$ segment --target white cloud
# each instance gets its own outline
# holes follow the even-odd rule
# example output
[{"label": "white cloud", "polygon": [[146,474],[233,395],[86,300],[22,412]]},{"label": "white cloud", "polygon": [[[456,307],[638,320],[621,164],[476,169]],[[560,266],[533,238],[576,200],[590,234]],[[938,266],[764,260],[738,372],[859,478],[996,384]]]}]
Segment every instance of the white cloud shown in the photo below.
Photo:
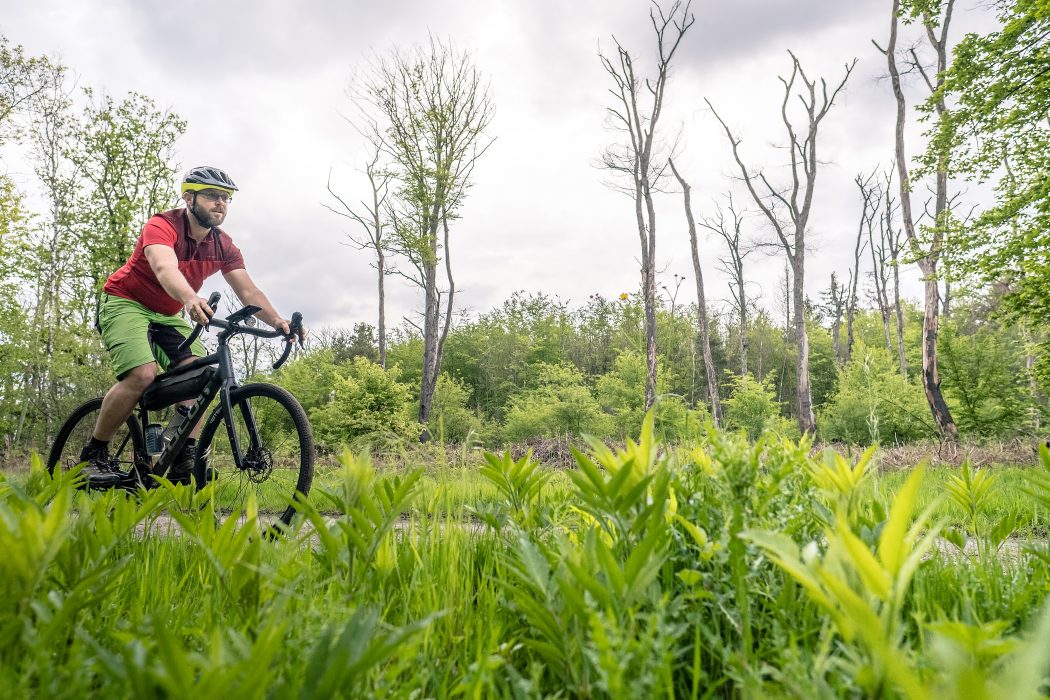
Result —
[{"label": "white cloud", "polygon": [[[594,162],[614,135],[603,129],[608,83],[596,53],[613,49],[613,34],[647,66],[654,51],[647,3],[636,0],[607,0],[468,3],[452,1],[393,0],[383,3],[329,1],[222,3],[123,0],[103,5],[69,0],[40,0],[4,9],[0,32],[32,53],[57,55],[89,84],[118,95],[135,89],[189,119],[189,130],[177,147],[184,166],[207,162],[228,169],[241,187],[226,226],[244,250],[252,273],[281,310],[301,309],[316,326],[375,320],[375,280],[367,254],[342,245],[347,222],[322,208],[329,169],[341,187],[364,187],[354,173],[363,154],[359,139],[340,114],[352,113],[345,91],[349,78],[376,51],[426,40],[430,32],[475,52],[479,68],[490,76],[497,113],[490,132],[497,140],[476,169],[476,183],[453,234],[455,273],[462,306],[481,312],[499,304],[515,289],[545,291],[582,304],[592,292],[611,296],[638,287],[638,240],[631,201],[603,186]],[[877,80],[885,68],[870,39],[882,40],[888,29],[888,3],[877,0],[742,1],[694,6],[697,18],[676,62],[664,128],[683,131],[680,165],[692,183],[697,214],[730,187],[733,168],[728,145],[702,100],[708,96],[741,137],[749,163],[774,168],[784,157],[770,145],[782,142],[778,111],[783,89],[775,77],[789,68],[787,49],[794,49],[811,75],[837,80],[847,59],[862,59],[822,133],[821,156],[829,164],[821,170],[812,222],[815,250],[809,259],[808,292],[815,297],[833,269],[843,270],[851,250],[859,206],[852,177],[892,158],[893,104],[888,85]],[[659,201],[659,266],[671,274],[692,274],[679,194],[666,194]],[[390,326],[419,302],[415,292],[393,277],[387,282]],[[778,258],[752,259],[750,276],[774,295],[784,262]],[[958,11],[954,36],[990,23],[986,13]],[[710,298],[725,298],[725,281],[710,258],[704,269]],[[917,291],[917,275],[909,273],[909,293]],[[705,250],[720,251],[717,241],[708,237]]]}]

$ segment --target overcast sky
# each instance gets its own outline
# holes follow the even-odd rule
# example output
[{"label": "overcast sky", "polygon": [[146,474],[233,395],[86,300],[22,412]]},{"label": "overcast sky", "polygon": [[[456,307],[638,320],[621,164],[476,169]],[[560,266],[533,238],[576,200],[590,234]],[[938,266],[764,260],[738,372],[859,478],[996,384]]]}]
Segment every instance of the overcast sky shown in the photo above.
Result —
[{"label": "overcast sky", "polygon": [[[498,305],[516,289],[553,294],[579,307],[595,292],[609,297],[639,288],[638,238],[631,199],[608,188],[594,163],[615,135],[604,128],[610,81],[599,62],[598,51],[614,51],[614,35],[649,71],[656,49],[645,0],[490,0],[484,3],[448,0],[161,2],[157,0],[4,0],[0,32],[31,54],[51,54],[76,72],[79,82],[119,98],[129,91],[140,91],[188,120],[189,129],[176,146],[181,168],[208,163],[227,169],[241,188],[224,227],[244,251],[250,272],[284,314],[301,309],[313,327],[376,321],[375,279],[367,254],[344,245],[347,223],[324,208],[328,175],[347,198],[365,197],[367,183],[357,171],[363,164],[364,144],[342,116],[353,113],[346,87],[372,56],[437,35],[474,54],[477,66],[489,79],[496,112],[488,134],[496,139],[475,170],[475,184],[451,235],[458,307],[476,315]],[[789,50],[795,51],[809,75],[837,83],[848,60],[860,61],[820,134],[819,157],[826,163],[818,177],[806,287],[814,299],[827,285],[832,269],[844,275],[851,261],[860,203],[853,176],[891,163],[895,108],[882,57],[870,41],[886,42],[890,0],[737,0],[692,4],[696,19],[674,63],[661,129],[668,139],[681,132],[679,168],[692,185],[695,215],[711,214],[712,201],[734,188],[738,204],[747,196],[730,177],[735,171],[727,141],[703,100],[709,98],[741,139],[744,159],[782,181],[785,155],[774,147],[784,141],[778,113],[784,90],[776,77],[790,72]],[[662,283],[672,287],[674,274],[687,276],[678,301],[693,301],[691,261],[680,192],[659,196],[657,256]],[[783,255],[749,258],[747,274],[772,310],[784,267]],[[705,236],[701,243],[709,299],[718,305],[729,293],[714,258],[726,254],[719,239]],[[962,0],[952,24],[952,39],[995,26],[979,2]],[[419,307],[418,292],[393,277],[388,282],[388,324]],[[747,238],[772,240],[759,218],[751,218]],[[30,167],[25,163],[4,163],[5,169],[26,184]],[[919,296],[918,275],[908,270],[906,293]],[[221,286],[212,279],[203,291]]]}]

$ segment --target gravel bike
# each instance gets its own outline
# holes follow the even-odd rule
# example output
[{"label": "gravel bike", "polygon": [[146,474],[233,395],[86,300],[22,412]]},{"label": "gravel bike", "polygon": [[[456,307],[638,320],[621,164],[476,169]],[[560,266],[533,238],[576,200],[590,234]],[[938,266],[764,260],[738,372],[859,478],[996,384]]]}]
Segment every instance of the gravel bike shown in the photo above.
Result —
[{"label": "gravel bike", "polygon": [[[155,487],[154,475],[165,475],[193,429],[217,397],[218,404],[205,421],[198,443],[192,477],[197,490],[214,481],[216,510],[244,513],[249,494],[255,492],[262,524],[270,526],[287,525],[295,513],[294,494],[308,495],[314,472],[314,447],[312,430],[305,411],[289,391],[267,382],[238,385],[228,342],[240,334],[264,338],[285,338],[288,342],[274,369],[284,364],[303,326],[301,313],[293,314],[288,337],[282,331],[254,328],[257,306],[245,306],[225,319],[213,317],[205,324],[198,324],[179,349],[188,348],[206,327],[219,327],[217,352],[159,374],[141,398],[134,415],[130,416],[110,441],[110,460],[122,478],[113,488]],[[69,470],[81,464],[80,451],[91,435],[103,400],[97,397],[79,406],[61,426],[46,462],[49,473]],[[158,422],[151,422],[151,414],[165,411],[173,418],[166,429]],[[197,397],[187,413],[170,407]],[[221,295],[215,291],[207,301],[215,312]]]}]

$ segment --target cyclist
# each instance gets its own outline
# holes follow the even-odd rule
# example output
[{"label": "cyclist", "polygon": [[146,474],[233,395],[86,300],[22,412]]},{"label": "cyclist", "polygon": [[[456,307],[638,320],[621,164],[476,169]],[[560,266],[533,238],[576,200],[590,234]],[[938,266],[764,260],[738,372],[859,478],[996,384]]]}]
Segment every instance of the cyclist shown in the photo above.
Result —
[{"label": "cyclist", "polygon": [[[180,311],[193,323],[205,323],[213,312],[199,293],[205,279],[219,270],[242,303],[262,308],[256,315],[267,324],[289,335],[289,321],[282,317],[249,276],[241,253],[228,234],[218,227],[225,219],[231,199],[238,188],[226,173],[215,167],[203,166],[190,169],[182,179],[181,192],[185,206],[157,214],[148,219],[126,264],[108,278],[99,303],[98,326],[118,380],[106,394],[92,436],[81,453],[89,486],[114,486],[121,479],[109,458],[108,443],[119,426],[131,415],[142,394],[162,368],[184,364],[207,354],[199,339],[186,351],[178,352],[178,346],[193,330]],[[173,482],[188,484],[196,454],[196,439],[203,425],[199,423],[174,461],[168,476]]]}]

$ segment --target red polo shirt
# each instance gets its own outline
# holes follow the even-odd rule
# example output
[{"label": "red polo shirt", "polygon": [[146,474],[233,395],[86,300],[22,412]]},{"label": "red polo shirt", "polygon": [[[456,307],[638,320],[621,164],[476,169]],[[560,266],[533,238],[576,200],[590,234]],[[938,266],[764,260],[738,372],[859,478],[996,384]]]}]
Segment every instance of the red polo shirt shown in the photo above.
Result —
[{"label": "red polo shirt", "polygon": [[178,268],[194,291],[199,292],[206,278],[219,271],[225,273],[246,268],[242,255],[229,236],[219,228],[214,228],[199,244],[188,235],[187,211],[182,208],[156,214],[148,220],[127,263],[109,277],[104,287],[106,293],[136,301],[152,311],[172,316],[180,311],[182,304],[173,298],[163,289],[144,254],[144,247],[151,245],[164,245],[174,249],[178,260]]}]

